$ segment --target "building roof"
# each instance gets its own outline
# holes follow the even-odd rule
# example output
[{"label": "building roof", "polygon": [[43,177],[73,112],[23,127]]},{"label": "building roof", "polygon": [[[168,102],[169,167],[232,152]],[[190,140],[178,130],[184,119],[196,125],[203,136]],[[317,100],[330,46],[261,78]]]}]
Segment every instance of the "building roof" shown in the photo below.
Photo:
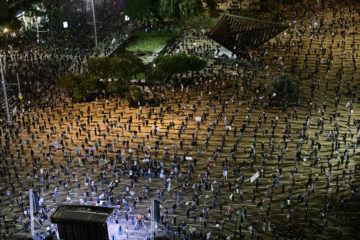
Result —
[{"label": "building roof", "polygon": [[260,46],[267,41],[274,37],[278,34],[285,30],[288,26],[277,23],[265,21],[239,16],[229,14],[225,14],[220,20],[214,27],[209,34],[209,37],[232,52],[237,53],[248,50],[249,49],[254,50]]},{"label": "building roof", "polygon": [[112,212],[114,208],[100,207],[93,206],[75,205],[60,205],[56,210],[51,217],[51,223],[75,223],[98,224],[102,224],[106,223],[107,219]]}]

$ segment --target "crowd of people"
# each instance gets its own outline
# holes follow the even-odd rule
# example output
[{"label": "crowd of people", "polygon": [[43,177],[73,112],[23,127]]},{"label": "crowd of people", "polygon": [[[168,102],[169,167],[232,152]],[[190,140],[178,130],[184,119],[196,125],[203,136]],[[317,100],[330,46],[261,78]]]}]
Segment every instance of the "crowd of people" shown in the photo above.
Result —
[{"label": "crowd of people", "polygon": [[[221,47],[200,32],[187,31],[176,42],[173,52],[181,51],[206,58],[209,64],[202,72],[175,76],[182,84],[178,87],[169,86],[152,87],[146,99],[157,98],[161,103],[159,107],[142,106],[138,109],[129,108],[125,100],[118,98],[101,99],[88,103],[74,103],[65,92],[50,87],[33,97],[27,96],[34,104],[25,111],[20,111],[12,117],[13,126],[4,126],[0,131],[1,160],[0,177],[1,238],[8,239],[21,232],[30,232],[28,189],[33,189],[39,201],[35,218],[37,237],[42,238],[52,230],[48,217],[59,204],[79,204],[115,207],[110,220],[117,230],[112,239],[139,239],[149,237],[150,200],[156,198],[162,205],[160,222],[163,233],[174,239],[269,239],[304,239],[339,238],[356,239],[357,202],[358,158],[357,152],[360,123],[357,118],[358,105],[357,72],[360,4],[354,1],[321,0],[300,2],[284,22],[290,26],[279,36],[264,45],[249,58],[236,58],[217,55]],[[36,53],[23,53],[21,57],[6,57],[6,65],[14,71],[26,74],[30,81],[48,81],[70,68],[75,61],[57,58],[62,68],[53,68],[57,63],[45,60]],[[285,72],[300,78],[303,85],[301,96],[296,103],[274,106],[268,92],[273,77]],[[28,59],[26,67],[17,66],[16,61]]]},{"label": "crowd of people", "polygon": [[[141,28],[143,23],[131,22],[125,21],[120,13],[115,9],[110,10],[106,9],[101,12],[101,7],[98,11],[97,26],[97,34],[99,46],[95,47],[93,27],[88,24],[85,16],[77,16],[78,21],[74,20],[73,26],[67,30],[51,33],[47,32],[40,35],[39,42],[35,37],[35,32],[26,32],[20,37],[16,38],[10,37],[2,37],[1,42],[0,57],[2,61],[4,70],[4,76],[6,81],[9,104],[12,111],[16,105],[24,104],[26,108],[31,107],[36,99],[40,99],[45,89],[53,87],[56,80],[62,75],[69,73],[82,73],[84,70],[84,64],[89,57],[107,56],[119,46],[128,37],[130,33],[136,29]],[[5,101],[1,93],[0,101],[3,107],[1,111],[2,122],[6,122]],[[30,100],[21,102],[18,97],[20,91],[24,99]]]}]

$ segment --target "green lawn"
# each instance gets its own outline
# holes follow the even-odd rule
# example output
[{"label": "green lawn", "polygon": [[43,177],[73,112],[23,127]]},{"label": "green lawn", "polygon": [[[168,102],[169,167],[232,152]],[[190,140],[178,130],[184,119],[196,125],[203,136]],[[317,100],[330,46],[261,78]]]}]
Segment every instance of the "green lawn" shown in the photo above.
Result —
[{"label": "green lawn", "polygon": [[152,52],[157,53],[161,51],[166,45],[167,41],[171,39],[171,37],[167,37],[163,36],[155,37],[156,36],[152,37],[146,37],[138,38],[134,41],[130,43],[129,44],[125,49],[125,50],[130,51]]},{"label": "green lawn", "polygon": [[157,32],[138,32],[133,34],[135,40],[131,42],[126,46],[125,50],[128,51],[135,51],[148,52],[157,53],[161,51],[167,44],[167,42],[171,40],[177,36],[177,33],[166,31],[161,31]]},{"label": "green lawn", "polygon": [[134,76],[133,74],[131,79],[145,79],[145,73],[138,73],[135,78],[135,74]]}]

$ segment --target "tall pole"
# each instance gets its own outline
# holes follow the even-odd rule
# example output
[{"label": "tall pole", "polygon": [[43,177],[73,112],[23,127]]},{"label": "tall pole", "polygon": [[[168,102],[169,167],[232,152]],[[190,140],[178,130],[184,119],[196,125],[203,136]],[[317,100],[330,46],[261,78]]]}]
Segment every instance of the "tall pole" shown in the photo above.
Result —
[{"label": "tall pole", "polygon": [[95,11],[94,0],[90,1],[92,2],[92,10],[93,20],[94,32],[95,46],[97,49],[98,45],[97,35],[96,22]]},{"label": "tall pole", "polygon": [[5,104],[6,107],[7,121],[10,125],[11,121],[9,112],[9,108],[7,95],[5,81],[3,70],[3,67],[2,60],[0,57],[0,65],[1,75],[2,79],[1,80],[3,88]]},{"label": "tall pole", "polygon": [[281,10],[282,0],[279,0],[279,11],[278,9],[279,13],[278,12],[279,15],[279,20],[281,16]]},{"label": "tall pole", "polygon": [[155,204],[154,200],[155,199],[151,200],[151,211],[150,209],[151,213],[151,229],[150,231],[151,235],[151,239],[154,240],[155,230]]},{"label": "tall pole", "polygon": [[18,72],[17,74],[17,81],[18,85],[19,93],[21,93],[21,91],[19,79]]},{"label": "tall pole", "polygon": [[40,35],[39,34],[39,25],[37,17],[36,20],[36,28],[37,32],[36,36],[37,38],[37,42],[39,42]]},{"label": "tall pole", "polygon": [[17,74],[17,80],[19,92],[18,93],[18,97],[21,102],[22,102],[23,96],[22,96],[20,84],[18,72]]},{"label": "tall pole", "polygon": [[31,237],[34,237],[35,235],[34,224],[33,205],[33,189],[30,189],[29,192],[29,197],[30,213],[30,223],[31,233]]}]

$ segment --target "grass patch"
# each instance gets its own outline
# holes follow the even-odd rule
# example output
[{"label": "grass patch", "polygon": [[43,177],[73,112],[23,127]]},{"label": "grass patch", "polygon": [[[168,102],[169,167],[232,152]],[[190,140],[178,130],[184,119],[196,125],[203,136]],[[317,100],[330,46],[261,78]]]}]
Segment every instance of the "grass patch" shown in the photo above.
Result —
[{"label": "grass patch", "polygon": [[172,38],[166,37],[146,37],[144,38],[137,38],[133,41],[129,43],[129,44],[125,49],[126,51],[130,51],[135,52],[133,51],[149,52],[159,53],[167,44],[167,41],[171,39]]},{"label": "grass patch", "polygon": [[134,37],[134,40],[129,43],[125,48],[126,51],[130,51],[135,52],[133,51],[148,52],[159,53],[168,43],[168,42],[172,40],[178,36],[178,33],[170,31],[166,31],[148,32],[143,31],[141,32],[136,32],[131,35]]},{"label": "grass patch", "polygon": [[145,73],[138,73],[135,78],[135,74],[134,76],[133,74],[131,79],[145,79]]}]

